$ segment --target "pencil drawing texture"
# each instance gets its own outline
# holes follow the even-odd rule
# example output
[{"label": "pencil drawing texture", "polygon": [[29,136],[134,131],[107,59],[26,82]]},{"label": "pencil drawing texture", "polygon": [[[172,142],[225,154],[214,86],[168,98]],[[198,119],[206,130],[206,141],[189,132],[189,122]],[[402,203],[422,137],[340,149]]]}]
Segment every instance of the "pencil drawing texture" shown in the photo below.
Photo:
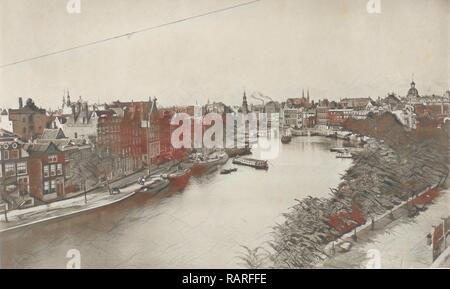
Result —
[{"label": "pencil drawing texture", "polygon": [[0,243],[0,268],[434,268],[450,268],[450,193],[448,189],[450,168],[450,58],[449,54],[450,0],[200,0],[96,1],[72,0],[4,0],[0,1]]}]

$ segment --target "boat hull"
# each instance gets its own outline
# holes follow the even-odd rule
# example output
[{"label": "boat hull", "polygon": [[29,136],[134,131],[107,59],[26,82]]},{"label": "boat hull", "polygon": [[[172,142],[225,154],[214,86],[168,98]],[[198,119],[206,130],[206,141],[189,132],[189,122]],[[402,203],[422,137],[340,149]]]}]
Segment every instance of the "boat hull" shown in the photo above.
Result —
[{"label": "boat hull", "polygon": [[185,172],[179,173],[173,173],[168,175],[167,178],[170,182],[170,188],[172,191],[175,190],[179,190],[184,189],[187,185],[192,175],[192,173],[191,169],[186,169]]},{"label": "boat hull", "polygon": [[291,142],[292,138],[291,137],[287,137],[283,136],[281,139],[281,141],[283,144],[287,144]]},{"label": "boat hull", "polygon": [[192,161],[188,162],[184,164],[184,167],[189,167],[191,170],[191,174],[194,176],[199,176],[205,173],[212,172],[217,166],[222,165],[226,163],[228,159],[228,156],[229,155],[225,154],[220,157],[216,159],[212,160],[198,162]]},{"label": "boat hull", "polygon": [[234,159],[233,159],[232,163],[235,164],[252,167],[256,169],[266,170],[268,169],[268,165],[267,161],[261,160],[252,159],[248,158],[236,158]]},{"label": "boat hull", "polygon": [[251,149],[248,147],[244,148],[235,148],[225,149],[226,152],[229,157],[233,157],[246,155],[250,155],[251,153]]}]

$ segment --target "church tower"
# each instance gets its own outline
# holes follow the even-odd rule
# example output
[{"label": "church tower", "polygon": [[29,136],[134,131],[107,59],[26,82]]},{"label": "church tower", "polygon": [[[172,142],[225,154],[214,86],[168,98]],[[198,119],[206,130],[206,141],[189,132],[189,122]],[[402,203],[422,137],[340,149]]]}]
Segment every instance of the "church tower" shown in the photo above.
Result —
[{"label": "church tower", "polygon": [[242,113],[246,113],[245,114],[249,112],[248,107],[247,99],[246,95],[246,91],[244,90],[243,98],[242,107]]},{"label": "church tower", "polygon": [[411,84],[411,86],[409,90],[408,89],[407,98],[410,101],[417,101],[420,96],[419,95],[417,88],[415,87],[415,83],[413,78]]}]

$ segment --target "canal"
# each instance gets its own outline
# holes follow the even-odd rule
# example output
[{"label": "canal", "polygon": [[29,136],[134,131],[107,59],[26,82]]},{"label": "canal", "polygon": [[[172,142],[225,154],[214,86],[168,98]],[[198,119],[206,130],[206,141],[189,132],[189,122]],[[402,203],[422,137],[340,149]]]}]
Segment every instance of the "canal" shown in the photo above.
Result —
[{"label": "canal", "polygon": [[[309,196],[325,197],[329,195],[329,188],[338,185],[341,175],[352,164],[350,159],[337,159],[329,149],[341,145],[340,141],[321,137],[297,137],[289,145],[281,145],[278,157],[271,160],[269,171],[259,171],[252,168],[239,166],[237,172],[227,175],[220,175],[218,171],[192,179],[183,191],[175,193],[161,193],[154,197],[142,193],[124,201],[90,212],[64,218],[0,234],[1,268],[65,268],[68,260],[66,256],[69,249],[76,249],[81,252],[81,268],[232,268],[239,267],[237,256],[242,252],[241,245],[258,246],[270,239],[271,226],[282,221],[282,214],[299,199]],[[224,166],[231,167],[231,160]]]}]

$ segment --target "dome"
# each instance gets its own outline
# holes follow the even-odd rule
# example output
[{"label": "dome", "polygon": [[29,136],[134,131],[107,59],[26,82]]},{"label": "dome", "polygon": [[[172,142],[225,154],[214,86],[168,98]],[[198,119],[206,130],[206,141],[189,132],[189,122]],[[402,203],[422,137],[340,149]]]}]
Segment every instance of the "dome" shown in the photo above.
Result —
[{"label": "dome", "polygon": [[413,87],[414,88],[410,88],[408,91],[408,95],[418,95],[418,91],[417,89]]},{"label": "dome", "polygon": [[418,91],[415,86],[415,82],[413,80],[411,83],[411,86],[409,90],[408,89],[408,93],[407,96],[410,97],[419,97],[419,95]]}]

